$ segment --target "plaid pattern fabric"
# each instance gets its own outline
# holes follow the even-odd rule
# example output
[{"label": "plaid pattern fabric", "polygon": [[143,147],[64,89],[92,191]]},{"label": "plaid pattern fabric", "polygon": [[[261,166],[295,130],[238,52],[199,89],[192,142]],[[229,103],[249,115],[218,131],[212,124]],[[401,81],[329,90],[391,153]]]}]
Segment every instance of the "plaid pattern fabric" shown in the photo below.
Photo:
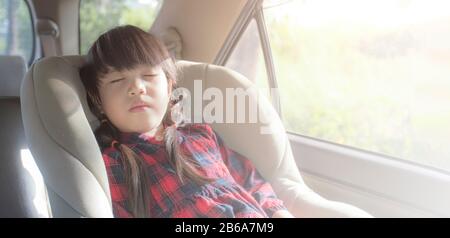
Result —
[{"label": "plaid pattern fabric", "polygon": [[[183,183],[177,176],[174,169],[169,163],[164,143],[144,134],[134,133],[122,133],[120,142],[125,144],[144,159],[149,175],[149,188],[152,199],[149,210],[152,217],[242,217],[246,218],[263,217],[271,217],[274,212],[285,208],[281,200],[277,198],[270,184],[263,179],[249,160],[225,146],[221,138],[206,124],[190,124],[178,128],[181,149],[201,166],[196,167],[199,173],[214,180],[201,186],[185,178]],[[107,171],[112,199],[113,210],[115,217],[132,217],[127,200],[127,195],[120,152],[112,146],[102,150],[103,156]]]}]

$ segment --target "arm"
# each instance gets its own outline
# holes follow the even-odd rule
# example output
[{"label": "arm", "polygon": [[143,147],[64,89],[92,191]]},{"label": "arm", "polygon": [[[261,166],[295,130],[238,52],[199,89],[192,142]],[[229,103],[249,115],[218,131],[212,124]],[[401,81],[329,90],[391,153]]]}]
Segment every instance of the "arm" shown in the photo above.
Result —
[{"label": "arm", "polygon": [[297,217],[318,217],[341,218],[369,218],[374,216],[354,206],[344,203],[329,200],[321,196],[312,190],[303,182],[284,180],[283,183],[291,188],[285,190],[280,196],[285,199],[286,203],[291,209],[290,211]]},{"label": "arm", "polygon": [[276,212],[272,215],[272,218],[295,218],[289,211],[285,210],[280,210]]},{"label": "arm", "polygon": [[251,162],[251,161],[243,156],[227,147],[219,136],[212,132],[215,138],[217,144],[220,150],[220,153],[224,162],[235,181],[250,193],[260,205],[269,217],[293,217],[287,210],[282,201],[278,199],[270,184],[262,177]]}]

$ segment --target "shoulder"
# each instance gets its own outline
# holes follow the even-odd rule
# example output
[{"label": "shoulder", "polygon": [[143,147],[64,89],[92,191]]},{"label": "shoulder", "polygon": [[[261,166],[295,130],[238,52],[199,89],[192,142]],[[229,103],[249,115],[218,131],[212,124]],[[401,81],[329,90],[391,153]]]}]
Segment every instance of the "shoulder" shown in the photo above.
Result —
[{"label": "shoulder", "polygon": [[207,124],[195,123],[191,123],[183,126],[180,126],[178,130],[184,135],[190,137],[201,137],[215,140],[215,133],[211,126]]},{"label": "shoulder", "polygon": [[105,161],[106,165],[108,165],[112,163],[114,163],[114,161],[119,161],[122,155],[121,152],[117,149],[111,146],[106,148],[101,149],[101,153],[104,161]]},{"label": "shoulder", "polygon": [[178,129],[180,131],[184,141],[187,141],[188,143],[203,144],[206,146],[211,147],[221,147],[223,143],[220,137],[209,124],[191,123],[193,124],[187,124],[183,126]]}]

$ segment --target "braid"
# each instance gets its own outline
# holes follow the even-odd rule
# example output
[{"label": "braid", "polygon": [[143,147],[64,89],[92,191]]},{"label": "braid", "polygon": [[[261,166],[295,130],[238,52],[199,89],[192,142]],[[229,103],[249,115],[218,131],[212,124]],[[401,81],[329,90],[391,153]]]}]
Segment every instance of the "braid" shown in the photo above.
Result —
[{"label": "braid", "polygon": [[131,211],[134,217],[150,217],[149,206],[152,201],[148,189],[148,174],[145,168],[145,164],[141,157],[126,145],[121,143],[118,139],[119,135],[119,131],[104,117],[101,121],[100,125],[95,132],[96,138],[101,148],[106,148],[111,146],[117,149],[121,154],[121,159],[124,170],[125,181],[129,196],[128,198]]},{"label": "braid", "polygon": [[[183,183],[185,178],[187,178],[193,181],[199,185],[202,185],[213,181],[212,179],[202,176],[204,175],[199,174],[195,167],[201,166],[191,158],[185,154],[182,148],[182,137],[181,133],[177,128],[185,126],[184,122],[181,117],[181,104],[183,97],[181,94],[178,99],[172,100],[166,113],[163,123],[165,124],[164,135],[164,140],[169,161],[173,167],[174,167],[178,177]],[[178,116],[177,120],[172,119],[173,115]]]}]

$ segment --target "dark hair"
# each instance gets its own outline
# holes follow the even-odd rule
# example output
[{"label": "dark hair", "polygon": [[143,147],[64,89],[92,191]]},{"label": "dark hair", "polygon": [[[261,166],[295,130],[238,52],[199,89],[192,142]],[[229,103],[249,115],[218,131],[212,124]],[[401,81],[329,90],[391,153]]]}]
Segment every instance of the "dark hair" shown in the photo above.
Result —
[{"label": "dark hair", "polygon": [[[133,68],[139,65],[161,66],[168,80],[172,82],[172,87],[176,87],[177,71],[174,61],[162,42],[153,35],[133,26],[127,25],[114,28],[103,34],[94,42],[88,52],[86,62],[80,69],[80,76],[86,90],[89,108],[102,124],[94,131],[97,141],[102,149],[113,146],[121,152],[126,182],[129,193],[129,201],[131,212],[135,217],[149,217],[149,206],[152,201],[148,184],[148,176],[143,159],[125,144],[121,144],[119,138],[120,132],[101,111],[101,100],[99,94],[100,78],[112,69],[119,71]],[[201,185],[211,181],[211,180],[199,174],[195,168],[196,164],[184,154],[177,140],[179,139],[177,127],[182,125],[177,124],[171,117],[172,110],[179,100],[171,100],[162,122],[164,127],[164,140],[169,160],[182,182],[185,177]]]}]

